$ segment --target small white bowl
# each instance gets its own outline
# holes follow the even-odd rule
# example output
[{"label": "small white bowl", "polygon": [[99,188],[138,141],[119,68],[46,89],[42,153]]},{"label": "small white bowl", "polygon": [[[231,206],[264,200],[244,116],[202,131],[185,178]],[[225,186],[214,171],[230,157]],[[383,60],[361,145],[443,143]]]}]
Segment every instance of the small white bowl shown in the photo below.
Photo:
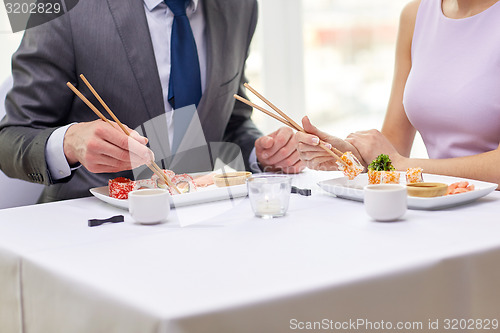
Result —
[{"label": "small white bowl", "polygon": [[394,221],[399,219],[407,212],[407,187],[399,184],[375,184],[373,185],[368,185],[364,187],[364,203],[367,214],[375,220],[378,221]]},{"label": "small white bowl", "polygon": [[136,190],[129,193],[128,198],[129,212],[135,221],[142,224],[156,224],[166,220],[170,211],[170,195],[167,190],[159,189],[139,189],[141,190]]}]

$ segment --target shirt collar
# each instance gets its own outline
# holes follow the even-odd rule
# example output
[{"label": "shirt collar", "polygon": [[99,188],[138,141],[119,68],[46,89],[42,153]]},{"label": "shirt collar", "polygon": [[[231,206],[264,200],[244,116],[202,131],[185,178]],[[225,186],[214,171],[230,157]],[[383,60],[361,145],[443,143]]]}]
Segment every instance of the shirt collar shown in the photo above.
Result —
[{"label": "shirt collar", "polygon": [[[152,11],[158,6],[165,2],[162,0],[143,0],[145,4],[147,9],[150,11]],[[192,12],[195,12],[198,7],[199,0],[191,0],[189,5],[188,7],[188,11],[190,8]]]}]

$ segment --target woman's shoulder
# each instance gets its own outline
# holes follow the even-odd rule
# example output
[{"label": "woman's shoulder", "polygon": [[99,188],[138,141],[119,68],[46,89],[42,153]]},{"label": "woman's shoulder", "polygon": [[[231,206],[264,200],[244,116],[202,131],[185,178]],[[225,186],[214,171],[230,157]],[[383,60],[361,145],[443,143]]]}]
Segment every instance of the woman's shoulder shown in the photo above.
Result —
[{"label": "woman's shoulder", "polygon": [[422,0],[412,0],[404,6],[400,16],[399,29],[400,38],[410,41],[411,46],[411,41],[413,37],[413,34],[415,26],[416,19],[419,7]]},{"label": "woman's shoulder", "polygon": [[411,1],[405,5],[401,13],[401,23],[408,23],[415,22],[419,6],[420,6],[421,0],[413,0]]}]

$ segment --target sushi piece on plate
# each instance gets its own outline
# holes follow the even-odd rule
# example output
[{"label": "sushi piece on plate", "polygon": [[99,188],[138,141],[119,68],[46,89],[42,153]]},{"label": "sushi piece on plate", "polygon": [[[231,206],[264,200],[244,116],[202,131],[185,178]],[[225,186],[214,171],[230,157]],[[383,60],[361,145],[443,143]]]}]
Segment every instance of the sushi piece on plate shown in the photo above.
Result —
[{"label": "sushi piece on plate", "polygon": [[119,177],[117,178],[108,180],[109,196],[113,198],[120,199],[128,199],[128,193],[139,188],[138,184],[136,182],[124,177]]},{"label": "sushi piece on plate", "polygon": [[400,181],[400,172],[396,171],[388,155],[380,154],[377,158],[372,161],[368,167],[368,184],[398,184]]},{"label": "sushi piece on plate", "polygon": [[422,168],[408,168],[406,172],[406,180],[407,184],[412,184],[419,183],[423,182],[423,178],[422,174],[423,170]]}]

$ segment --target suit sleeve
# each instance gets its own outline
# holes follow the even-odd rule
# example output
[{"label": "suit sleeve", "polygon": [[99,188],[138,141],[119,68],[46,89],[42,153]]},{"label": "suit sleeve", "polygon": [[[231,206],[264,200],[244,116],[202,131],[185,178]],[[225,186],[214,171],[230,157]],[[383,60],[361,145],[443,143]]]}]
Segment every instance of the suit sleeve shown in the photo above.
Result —
[{"label": "suit sleeve", "polygon": [[19,48],[13,55],[12,62],[13,87],[8,94],[5,102],[6,116],[0,123],[0,167],[5,174],[11,177],[48,185],[53,183],[47,167],[45,155],[45,145],[52,132],[57,128],[67,123],[67,115],[71,107],[73,99],[72,93],[65,85],[66,81],[76,82],[74,71],[74,60],[69,13],[51,21],[26,31]]},{"label": "suit sleeve", "polygon": [[[236,143],[241,149],[246,169],[250,171],[251,169],[249,163],[250,154],[254,147],[255,142],[262,134],[251,119],[252,112],[252,108],[239,101],[236,101],[224,135],[224,141]],[[257,2],[255,1],[251,17],[248,35],[247,49],[246,53],[248,57],[250,43],[252,39],[257,24],[258,10]],[[247,81],[243,68],[237,94],[247,99],[246,90],[243,85]]]}]

